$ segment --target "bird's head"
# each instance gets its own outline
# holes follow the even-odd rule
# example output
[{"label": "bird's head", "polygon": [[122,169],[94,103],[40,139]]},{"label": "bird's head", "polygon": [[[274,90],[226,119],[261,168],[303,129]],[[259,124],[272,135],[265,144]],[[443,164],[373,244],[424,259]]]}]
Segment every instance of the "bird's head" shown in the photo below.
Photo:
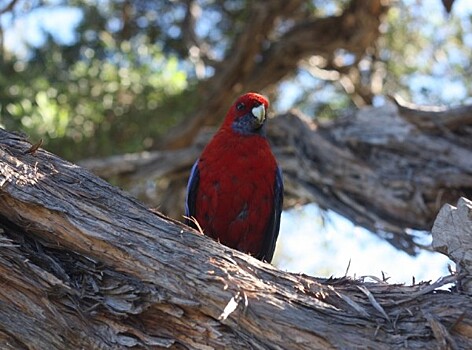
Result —
[{"label": "bird's head", "polygon": [[238,98],[229,110],[222,127],[229,128],[241,134],[261,134],[263,131],[263,126],[266,119],[266,115],[269,104],[268,100],[263,96],[256,93],[246,93]]}]

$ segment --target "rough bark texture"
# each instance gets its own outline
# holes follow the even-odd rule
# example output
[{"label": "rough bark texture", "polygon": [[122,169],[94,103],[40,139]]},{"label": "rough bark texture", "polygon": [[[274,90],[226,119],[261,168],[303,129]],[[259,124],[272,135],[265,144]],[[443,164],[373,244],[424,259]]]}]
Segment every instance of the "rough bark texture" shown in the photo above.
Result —
[{"label": "rough bark texture", "polygon": [[268,349],[365,348],[379,349],[412,348],[469,349],[472,341],[472,297],[456,291],[437,290],[439,286],[462,279],[460,275],[447,276],[434,284],[422,283],[411,286],[390,285],[383,281],[370,282],[354,281],[346,278],[326,280],[283,272],[243,254],[225,247],[177,222],[150,211],[134,199],[83,169],[42,150],[37,150],[19,136],[0,130],[0,280],[0,340],[2,349],[106,349],[143,348],[210,349],[245,348]]},{"label": "rough bark texture", "polygon": [[[430,230],[440,207],[446,203],[455,203],[460,196],[472,198],[472,105],[451,109],[427,108],[390,103],[385,106],[376,108],[364,108],[328,124],[316,124],[295,111],[270,119],[268,134],[277,158],[284,172],[286,207],[314,201],[324,208],[334,210],[357,224],[375,232],[398,248],[412,254],[416,252],[416,244],[408,229]],[[191,166],[212,134],[205,130],[191,147],[175,151],[163,151],[84,161],[80,163],[100,176],[115,181],[140,199],[175,218],[182,218],[185,187]]]}]

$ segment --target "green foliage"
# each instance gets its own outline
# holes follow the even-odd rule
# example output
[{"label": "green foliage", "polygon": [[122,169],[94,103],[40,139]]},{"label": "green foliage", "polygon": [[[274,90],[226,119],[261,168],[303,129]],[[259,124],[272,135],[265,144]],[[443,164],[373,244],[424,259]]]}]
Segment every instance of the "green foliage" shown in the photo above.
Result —
[{"label": "green foliage", "polygon": [[[33,58],[26,61],[18,61],[15,57],[0,67],[0,78],[1,124],[8,129],[25,131],[34,140],[43,138],[50,150],[73,160],[89,156],[97,156],[136,151],[152,147],[154,141],[181,117],[183,108],[170,110],[168,104],[176,105],[174,97],[179,95],[188,88],[186,72],[181,68],[176,57],[171,55],[165,56],[159,46],[153,44],[143,35],[119,42],[105,30],[99,30],[92,46],[80,41],[69,47],[58,45],[50,36],[45,44],[33,50]],[[83,22],[80,27],[83,31],[81,38],[86,37],[89,26]]]}]

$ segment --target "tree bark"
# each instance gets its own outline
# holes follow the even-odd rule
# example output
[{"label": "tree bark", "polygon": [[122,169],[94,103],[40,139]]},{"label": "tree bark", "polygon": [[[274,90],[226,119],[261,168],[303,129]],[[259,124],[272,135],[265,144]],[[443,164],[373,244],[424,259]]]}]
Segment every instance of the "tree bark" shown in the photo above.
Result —
[{"label": "tree bark", "polygon": [[432,230],[433,238],[433,248],[450,257],[456,264],[456,271],[470,277],[468,277],[461,281],[460,289],[472,295],[472,264],[472,202],[464,198],[460,198],[456,207],[449,205],[444,205],[439,213]]},{"label": "tree bark", "polygon": [[[428,108],[410,105],[397,101],[378,108],[364,108],[329,123],[316,123],[297,112],[291,112],[269,120],[268,136],[284,173],[286,208],[315,201],[323,208],[338,212],[355,223],[374,232],[398,248],[412,254],[417,253],[417,244],[409,230],[431,230],[434,219],[443,204],[456,202],[461,195],[472,199],[472,105],[450,109]],[[162,151],[83,161],[81,164],[100,176],[114,181],[140,199],[175,218],[182,218],[186,182],[192,165],[211,136],[211,132],[205,130],[191,147],[175,151]]]},{"label": "tree bark", "polygon": [[0,342],[2,349],[115,349],[138,348],[212,349],[233,348],[278,349],[354,348],[390,349],[411,348],[469,349],[472,339],[472,296],[454,290],[437,290],[441,286],[463,279],[457,274],[445,277],[434,283],[424,282],[410,286],[392,285],[380,280],[368,282],[346,278],[324,279],[283,272],[246,255],[223,246],[184,225],[149,210],[133,198],[83,169],[31,145],[19,136],[0,130],[0,280]]}]

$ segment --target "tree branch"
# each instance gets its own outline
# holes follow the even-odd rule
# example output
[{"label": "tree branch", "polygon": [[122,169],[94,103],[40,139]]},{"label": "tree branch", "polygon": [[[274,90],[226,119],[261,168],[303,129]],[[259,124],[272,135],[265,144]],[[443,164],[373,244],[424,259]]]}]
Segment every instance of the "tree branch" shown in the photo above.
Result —
[{"label": "tree branch", "polygon": [[[434,113],[429,117],[438,125],[443,125],[441,131],[422,128],[404,116],[403,111],[392,104],[381,107],[361,109],[356,113],[326,124],[316,124],[298,113],[288,113],[269,120],[268,135],[277,158],[284,172],[286,208],[305,203],[316,202],[323,208],[334,210],[357,224],[375,232],[398,248],[412,254],[417,253],[416,244],[408,229],[431,230],[433,221],[442,205],[446,203],[455,203],[461,196],[472,197],[472,156],[471,147],[465,147],[461,140],[472,139],[472,129],[465,123],[459,129],[456,123],[449,123],[450,115],[455,115],[456,120],[468,121],[467,117],[461,117],[459,110],[468,113],[468,106],[456,109],[450,114],[444,110],[440,116]],[[212,135],[206,130],[193,146],[182,150],[139,154],[111,158],[107,160],[90,160],[80,163],[100,176],[117,181],[135,196],[175,218],[180,218],[183,214],[184,192],[191,166]],[[121,170],[125,165],[126,173]]]},{"label": "tree branch", "polygon": [[[472,105],[468,105],[452,108],[433,106],[419,106],[404,100],[399,96],[395,96],[390,99],[396,104],[400,111],[400,115],[423,130],[432,131],[442,131],[446,128],[454,132],[465,125],[472,125]],[[468,145],[472,145],[471,141]]]},{"label": "tree branch", "polygon": [[415,349],[433,348],[444,343],[466,349],[472,340],[472,317],[467,313],[472,301],[470,296],[435,289],[457,280],[460,276],[449,276],[433,284],[425,283],[409,286],[353,281],[346,278],[325,280],[283,272],[241,253],[225,247],[183,225],[149,211],[134,199],[84,170],[40,149],[33,154],[27,152],[32,146],[20,137],[0,130],[0,233],[2,249],[0,256],[0,340],[4,348],[53,349],[76,348],[99,349],[126,348],[279,348],[302,349],[364,347],[380,349],[410,348]]},{"label": "tree branch", "polygon": [[19,0],[10,0],[4,7],[0,9],[0,15],[4,14],[8,12],[11,12],[15,6],[18,1]]},{"label": "tree branch", "polygon": [[365,52],[378,39],[381,19],[388,9],[388,1],[376,0],[363,1],[353,0],[341,16],[322,18],[315,18],[295,23],[286,33],[280,36],[270,35],[276,28],[276,20],[296,11],[305,2],[297,0],[289,1],[253,2],[249,13],[248,24],[235,41],[233,46],[228,52],[223,64],[219,66],[213,77],[202,83],[198,90],[202,101],[198,111],[172,130],[161,144],[167,148],[174,149],[189,146],[203,125],[217,125],[223,118],[228,107],[237,95],[245,91],[260,91],[274,84],[287,75],[293,73],[302,59],[314,55],[330,56],[341,47],[357,55]]}]

